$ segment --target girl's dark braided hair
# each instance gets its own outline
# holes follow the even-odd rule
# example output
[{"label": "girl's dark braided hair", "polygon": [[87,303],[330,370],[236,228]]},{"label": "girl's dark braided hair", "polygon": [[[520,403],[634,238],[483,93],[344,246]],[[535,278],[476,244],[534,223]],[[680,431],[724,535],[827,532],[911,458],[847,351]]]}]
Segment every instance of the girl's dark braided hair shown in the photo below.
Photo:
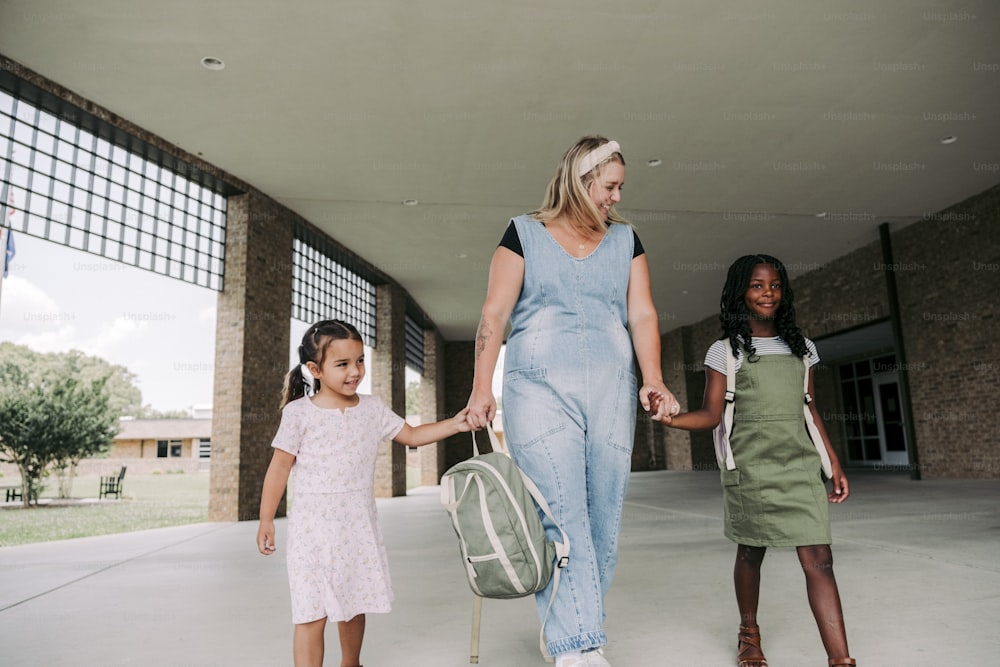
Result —
[{"label": "girl's dark braided hair", "polygon": [[732,347],[733,355],[738,357],[738,350],[742,347],[748,361],[756,361],[756,351],[752,344],[752,336],[750,324],[752,316],[744,300],[755,267],[761,264],[771,265],[777,271],[782,287],[781,300],[774,319],[778,334],[797,356],[804,356],[808,351],[804,336],[795,321],[794,296],[783,262],[774,257],[763,253],[739,257],[729,268],[727,277],[720,299],[720,313],[719,317],[723,332],[718,340],[729,339]]},{"label": "girl's dark braided hair", "polygon": [[306,331],[298,348],[299,364],[295,365],[286,375],[282,392],[281,407],[305,395],[307,386],[311,394],[317,392],[321,386],[319,380],[314,378],[312,382],[307,381],[302,372],[302,366],[310,360],[321,367],[328,345],[335,340],[352,340],[363,341],[362,336],[354,326],[346,322],[338,320],[323,320],[311,325]]}]

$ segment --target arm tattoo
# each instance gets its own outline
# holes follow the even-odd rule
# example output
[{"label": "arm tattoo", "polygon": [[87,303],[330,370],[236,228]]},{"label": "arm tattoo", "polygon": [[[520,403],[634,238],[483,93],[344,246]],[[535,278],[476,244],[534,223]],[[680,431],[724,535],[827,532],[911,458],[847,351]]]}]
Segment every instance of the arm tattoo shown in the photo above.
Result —
[{"label": "arm tattoo", "polygon": [[478,361],[482,353],[485,349],[486,343],[493,333],[485,318],[481,318],[476,337],[475,352],[475,360]]}]

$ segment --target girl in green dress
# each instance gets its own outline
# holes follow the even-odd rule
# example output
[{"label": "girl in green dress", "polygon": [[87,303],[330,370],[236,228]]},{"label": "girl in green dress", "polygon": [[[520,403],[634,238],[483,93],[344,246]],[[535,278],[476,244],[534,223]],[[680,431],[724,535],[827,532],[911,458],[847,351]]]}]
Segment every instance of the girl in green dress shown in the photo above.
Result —
[{"label": "girl in green dress", "polygon": [[[783,264],[769,255],[749,255],[737,259],[729,269],[720,304],[723,334],[706,355],[706,387],[702,409],[662,418],[667,425],[687,430],[713,429],[721,422],[726,400],[726,354],[735,356],[736,378],[733,423],[729,439],[733,463],[722,470],[725,505],[725,535],[738,544],[734,572],[736,596],[741,618],[737,653],[738,667],[766,667],[757,620],[761,564],[768,546],[794,546],[805,575],[808,597],[831,667],[857,664],[849,655],[839,593],[833,571],[828,502],[841,503],[849,496],[848,482],[828,438],[814,402],[808,404],[820,442],[811,442],[803,409],[804,372],[809,374],[809,396],[813,394],[812,366],[819,362],[815,347],[796,326],[792,292]],[[825,469],[833,488],[828,494],[823,477]]]}]

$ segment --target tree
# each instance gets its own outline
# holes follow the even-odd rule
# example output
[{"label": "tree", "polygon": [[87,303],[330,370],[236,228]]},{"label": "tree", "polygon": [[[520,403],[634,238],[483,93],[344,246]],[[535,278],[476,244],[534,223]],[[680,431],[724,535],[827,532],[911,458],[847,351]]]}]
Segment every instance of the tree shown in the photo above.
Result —
[{"label": "tree", "polygon": [[84,382],[80,377],[80,368],[72,361],[57,374],[46,375],[33,373],[8,361],[0,362],[0,460],[17,464],[22,478],[22,498],[26,507],[36,502],[42,489],[42,481],[50,466],[63,467],[74,466],[83,457],[106,451],[117,432],[119,415],[109,405],[110,397],[106,389],[107,377]]},{"label": "tree", "polygon": [[78,369],[80,381],[87,382],[106,378],[106,386],[109,396],[109,406],[120,416],[146,417],[151,408],[143,406],[141,390],[136,385],[136,376],[125,367],[113,364],[99,357],[85,354],[77,350],[67,352],[45,353],[37,352],[26,346],[5,342],[0,344],[0,364],[8,362],[36,376],[57,377],[65,374],[68,366]]},{"label": "tree", "polygon": [[23,369],[32,369],[33,374],[49,376],[63,374],[68,363],[79,369],[80,380],[85,382],[106,378],[106,386],[109,396],[109,407],[121,417],[129,416],[138,419],[185,419],[191,417],[187,412],[178,410],[160,411],[142,403],[142,394],[136,383],[136,375],[123,366],[113,364],[99,357],[87,355],[77,350],[67,352],[49,353],[36,352],[25,346],[3,341],[0,345],[0,363],[9,362]]}]

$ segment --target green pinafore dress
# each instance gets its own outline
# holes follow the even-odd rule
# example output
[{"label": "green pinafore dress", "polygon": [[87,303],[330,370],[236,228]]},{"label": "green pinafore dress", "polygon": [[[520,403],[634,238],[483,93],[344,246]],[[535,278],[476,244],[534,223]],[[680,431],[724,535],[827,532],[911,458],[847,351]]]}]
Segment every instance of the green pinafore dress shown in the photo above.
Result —
[{"label": "green pinafore dress", "polygon": [[725,505],[724,536],[739,544],[761,547],[830,544],[831,538],[826,485],[821,476],[822,466],[820,457],[807,432],[803,414],[803,373],[807,372],[803,358],[794,355],[760,355],[754,362],[745,360],[737,374],[732,434],[730,438],[736,470],[722,470]]}]

